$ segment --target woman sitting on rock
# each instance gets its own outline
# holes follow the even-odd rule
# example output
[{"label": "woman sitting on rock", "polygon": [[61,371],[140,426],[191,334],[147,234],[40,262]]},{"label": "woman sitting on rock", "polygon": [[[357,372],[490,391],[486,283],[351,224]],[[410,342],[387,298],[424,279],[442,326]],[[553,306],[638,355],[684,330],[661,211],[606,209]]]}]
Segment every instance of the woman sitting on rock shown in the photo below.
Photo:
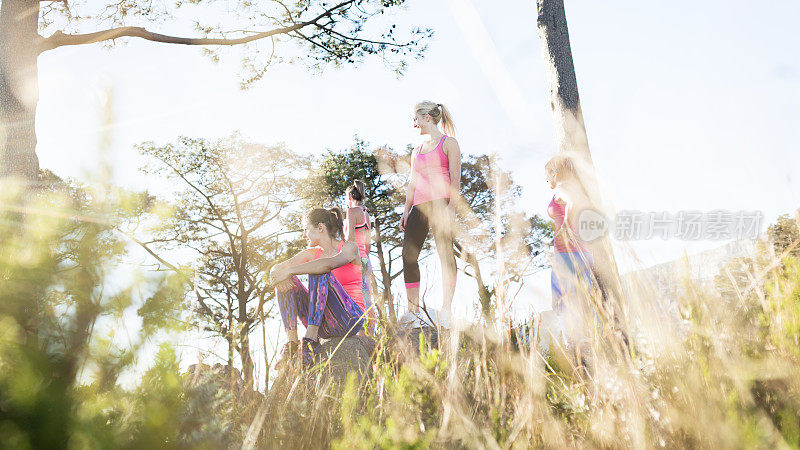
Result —
[{"label": "woman sitting on rock", "polygon": [[[270,281],[276,289],[281,316],[289,339],[282,352],[285,359],[294,355],[300,347],[304,366],[312,364],[320,350],[319,338],[344,337],[357,334],[362,330],[364,319],[361,265],[358,246],[354,241],[344,241],[342,229],[342,214],[338,207],[330,210],[318,208],[311,211],[306,217],[304,234],[309,246],[286,261],[277,264],[270,270]],[[297,321],[298,317],[307,329],[301,345],[297,333]],[[308,290],[301,282],[296,275],[309,274]]]}]

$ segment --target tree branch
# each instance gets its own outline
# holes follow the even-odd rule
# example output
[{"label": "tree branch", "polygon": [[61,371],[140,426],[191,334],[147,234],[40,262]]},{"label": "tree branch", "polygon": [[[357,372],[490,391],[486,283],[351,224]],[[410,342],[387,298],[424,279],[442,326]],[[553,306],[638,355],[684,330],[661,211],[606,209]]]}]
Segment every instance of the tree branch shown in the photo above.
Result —
[{"label": "tree branch", "polygon": [[155,42],[185,45],[220,45],[225,46],[238,45],[281,34],[287,34],[301,29],[310,25],[314,25],[320,20],[331,15],[337,10],[345,7],[355,2],[355,0],[349,0],[340,3],[328,9],[313,19],[292,25],[237,38],[190,38],[166,35],[149,31],[142,27],[119,27],[97,32],[82,34],[65,34],[59,30],[49,37],[43,40],[39,50],[40,53],[63,46],[90,44],[125,37],[135,37]]},{"label": "tree branch", "polygon": [[179,274],[183,274],[179,268],[163,259],[152,250],[144,243],[136,238],[134,236],[123,231],[116,227],[115,230],[122,234],[137,244],[160,263],[167,267],[171,270]]}]

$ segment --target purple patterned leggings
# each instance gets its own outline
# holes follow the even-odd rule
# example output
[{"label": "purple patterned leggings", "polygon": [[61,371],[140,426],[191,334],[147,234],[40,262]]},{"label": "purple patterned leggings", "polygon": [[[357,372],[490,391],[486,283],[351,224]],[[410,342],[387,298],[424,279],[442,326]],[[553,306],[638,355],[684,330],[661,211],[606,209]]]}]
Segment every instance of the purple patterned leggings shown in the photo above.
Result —
[{"label": "purple patterned leggings", "polygon": [[319,338],[327,338],[353,335],[362,330],[364,319],[364,313],[361,308],[346,292],[342,286],[331,273],[317,275],[309,275],[309,289],[305,287],[296,276],[291,278],[295,288],[288,292],[278,292],[277,296],[281,315],[286,330],[296,330],[298,317],[305,326],[314,325],[319,327]]}]

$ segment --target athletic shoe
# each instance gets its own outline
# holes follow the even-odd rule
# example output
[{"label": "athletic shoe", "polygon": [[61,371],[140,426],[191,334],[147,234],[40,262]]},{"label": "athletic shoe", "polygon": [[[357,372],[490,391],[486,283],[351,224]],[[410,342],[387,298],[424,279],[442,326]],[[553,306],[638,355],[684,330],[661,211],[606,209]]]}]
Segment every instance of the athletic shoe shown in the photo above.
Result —
[{"label": "athletic shoe", "polygon": [[414,313],[410,311],[405,312],[398,320],[398,325],[402,328],[420,328],[421,326],[419,318],[418,313]]},{"label": "athletic shoe", "polygon": [[301,352],[302,356],[302,362],[304,367],[309,367],[313,365],[316,361],[317,357],[321,352],[321,345],[318,340],[314,340],[309,338],[304,337],[302,340]]}]

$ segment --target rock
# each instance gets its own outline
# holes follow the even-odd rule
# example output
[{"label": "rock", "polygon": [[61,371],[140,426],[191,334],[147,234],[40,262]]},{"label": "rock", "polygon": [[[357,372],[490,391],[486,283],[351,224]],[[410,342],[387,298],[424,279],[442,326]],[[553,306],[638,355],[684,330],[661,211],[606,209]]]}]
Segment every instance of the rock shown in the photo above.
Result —
[{"label": "rock", "polygon": [[323,369],[323,374],[330,379],[337,383],[344,383],[347,377],[350,372],[355,372],[359,379],[368,373],[371,369],[371,360],[376,344],[371,338],[363,336],[353,336],[345,338],[332,338],[322,342],[322,354],[324,355],[321,361],[323,363],[327,360],[327,366]]},{"label": "rock", "polygon": [[395,337],[405,347],[413,353],[419,353],[419,348],[420,336],[425,336],[425,341],[429,348],[439,349],[440,340],[444,341],[449,333],[450,322],[448,313],[432,308],[423,307],[419,312],[415,313],[408,311],[398,320],[398,327]]},{"label": "rock", "polygon": [[321,353],[313,367],[309,368],[303,368],[299,356],[276,366],[276,377],[270,389],[269,396],[270,402],[283,401],[298,382],[301,389],[308,393],[312,393],[331,382],[338,388],[343,387],[350,373],[355,373],[360,381],[372,368],[372,358],[376,344],[371,338],[359,336],[353,336],[345,338],[321,339]]}]

